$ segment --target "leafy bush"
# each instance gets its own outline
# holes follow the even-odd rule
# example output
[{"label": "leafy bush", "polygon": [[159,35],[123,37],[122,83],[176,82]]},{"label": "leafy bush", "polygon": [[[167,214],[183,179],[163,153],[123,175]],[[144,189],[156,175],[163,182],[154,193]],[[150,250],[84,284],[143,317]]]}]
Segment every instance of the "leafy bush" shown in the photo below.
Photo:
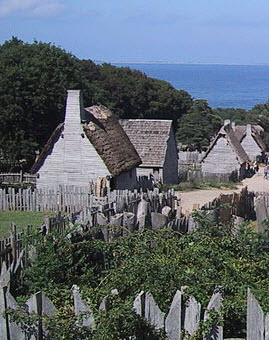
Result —
[{"label": "leafy bush", "polygon": [[[162,310],[167,312],[175,291],[184,285],[185,298],[192,294],[205,308],[215,288],[221,286],[225,296],[223,309],[224,315],[226,336],[243,336],[245,327],[247,287],[251,288],[257,298],[261,300],[264,309],[268,311],[269,301],[269,271],[268,239],[254,232],[253,228],[243,225],[234,237],[230,227],[223,225],[214,225],[205,214],[198,214],[200,230],[180,237],[178,233],[168,230],[147,230],[143,233],[134,233],[110,243],[92,239],[92,232],[84,238],[78,237],[69,239],[62,235],[50,235],[40,239],[36,236],[37,257],[32,266],[24,271],[23,278],[24,285],[18,287],[16,294],[22,298],[41,289],[51,298],[59,309],[68,308],[71,312],[72,304],[70,289],[73,284],[79,285],[85,298],[97,314],[97,328],[94,334],[101,334],[103,339],[125,339],[128,332],[135,333],[148,328],[138,320],[131,310],[132,303],[136,295],[142,290],[151,292]],[[115,298],[110,311],[100,316],[97,311],[100,301],[116,287],[120,295]],[[59,320],[54,318],[50,327],[55,330],[59,328]],[[163,335],[156,335],[159,340]]]}]

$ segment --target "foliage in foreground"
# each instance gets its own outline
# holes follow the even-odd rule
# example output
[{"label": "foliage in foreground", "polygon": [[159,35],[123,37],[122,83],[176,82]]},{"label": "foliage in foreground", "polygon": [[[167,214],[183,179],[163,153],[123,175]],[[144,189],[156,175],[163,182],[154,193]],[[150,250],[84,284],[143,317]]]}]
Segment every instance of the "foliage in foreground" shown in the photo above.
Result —
[{"label": "foliage in foreground", "polygon": [[[134,298],[141,290],[150,291],[163,311],[167,312],[174,294],[181,286],[185,286],[185,296],[192,295],[206,307],[215,287],[222,287],[224,294],[224,315],[226,336],[244,336],[246,309],[246,297],[247,287],[251,288],[266,310],[269,305],[269,274],[268,269],[269,263],[268,244],[267,239],[255,233],[250,227],[244,226],[239,230],[237,236],[233,236],[229,227],[221,225],[213,225],[205,215],[199,217],[201,229],[185,236],[179,237],[178,233],[168,230],[147,230],[143,233],[135,233],[110,243],[105,243],[100,240],[91,240],[91,234],[85,240],[79,237],[71,239],[58,235],[49,235],[44,238],[37,239],[37,247],[38,255],[31,268],[26,269],[24,273],[24,285],[18,287],[15,293],[21,301],[31,294],[39,290],[46,292],[59,309],[58,314],[64,313],[64,318],[53,318],[49,323],[52,334],[58,333],[57,339],[70,339],[75,330],[69,329],[74,322],[70,289],[73,284],[79,285],[85,298],[92,307],[97,316],[97,328],[93,334],[93,339],[126,339],[137,332],[151,331],[145,323],[136,317],[131,309]],[[111,309],[107,314],[98,313],[98,307],[103,297],[117,287],[120,296],[114,298]],[[155,335],[157,339],[161,339],[162,335]]]}]

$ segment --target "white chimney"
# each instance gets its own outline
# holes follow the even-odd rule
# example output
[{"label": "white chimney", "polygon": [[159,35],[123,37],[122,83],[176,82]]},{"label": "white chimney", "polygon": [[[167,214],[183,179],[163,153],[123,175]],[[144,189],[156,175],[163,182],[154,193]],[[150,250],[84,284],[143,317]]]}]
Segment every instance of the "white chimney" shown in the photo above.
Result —
[{"label": "white chimney", "polygon": [[230,125],[231,121],[229,119],[225,119],[227,120],[224,120],[224,126],[229,125]]},{"label": "white chimney", "polygon": [[234,131],[235,127],[235,122],[232,122],[232,128]]},{"label": "white chimney", "polygon": [[84,109],[82,95],[80,90],[68,90],[67,93],[68,91],[66,106],[65,121],[64,134],[72,134],[80,132],[81,128],[81,111]]},{"label": "white chimney", "polygon": [[251,126],[251,124],[247,124],[246,129],[246,135],[251,135],[252,131]]}]

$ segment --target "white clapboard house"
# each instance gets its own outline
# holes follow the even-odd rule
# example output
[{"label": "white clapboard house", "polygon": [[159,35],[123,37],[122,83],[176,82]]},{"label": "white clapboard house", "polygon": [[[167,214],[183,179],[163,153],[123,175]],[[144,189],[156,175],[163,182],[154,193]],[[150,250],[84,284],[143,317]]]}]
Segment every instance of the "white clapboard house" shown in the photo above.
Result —
[{"label": "white clapboard house", "polygon": [[69,90],[67,98],[66,108],[65,121],[57,127],[49,139],[33,167],[32,172],[37,174],[37,188],[64,185],[71,185],[83,187],[87,186],[93,182],[98,183],[102,186],[110,186],[111,189],[128,189],[133,190],[136,186],[136,168],[141,162],[137,152],[119,123],[117,118],[105,106],[94,106],[84,109],[82,95],[79,90]]},{"label": "white clapboard house", "polygon": [[246,164],[249,160],[249,158],[236,136],[232,126],[229,121],[226,121],[223,127],[221,128],[204,155],[201,161],[202,171],[205,175],[210,174],[222,174],[231,175],[231,178],[236,179],[240,179],[244,177],[246,169]]},{"label": "white clapboard house", "polygon": [[257,156],[259,156],[266,151],[266,146],[261,136],[264,131],[264,129],[259,125],[252,125],[248,124],[246,125],[237,125],[237,126],[233,123],[232,122],[232,127],[234,131],[237,138],[251,161],[255,161]]}]

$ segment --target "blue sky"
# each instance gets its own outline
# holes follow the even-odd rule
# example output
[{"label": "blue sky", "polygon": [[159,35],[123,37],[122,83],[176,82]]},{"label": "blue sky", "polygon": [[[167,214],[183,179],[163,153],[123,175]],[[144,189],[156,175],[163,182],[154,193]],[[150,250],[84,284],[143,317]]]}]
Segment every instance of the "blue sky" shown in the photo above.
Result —
[{"label": "blue sky", "polygon": [[136,0],[8,0],[0,0],[0,42],[10,39],[12,35],[16,36],[25,41],[31,42],[35,39],[45,42],[52,42],[81,58],[106,61],[155,61],[221,63],[269,63],[269,0]]}]

